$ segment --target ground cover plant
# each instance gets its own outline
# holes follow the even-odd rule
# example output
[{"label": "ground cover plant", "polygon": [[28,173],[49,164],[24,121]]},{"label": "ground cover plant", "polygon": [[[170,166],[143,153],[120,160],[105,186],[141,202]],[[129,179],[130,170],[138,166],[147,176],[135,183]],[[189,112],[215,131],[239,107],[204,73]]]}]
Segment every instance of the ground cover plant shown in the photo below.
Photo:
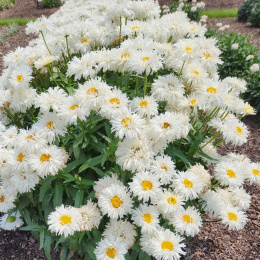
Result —
[{"label": "ground cover plant", "polygon": [[14,5],[15,1],[16,0],[0,0],[0,10],[7,9],[5,8],[10,8]]},{"label": "ground cover plant", "polygon": [[247,0],[239,7],[238,12],[238,21],[243,22],[251,21],[249,22],[251,22],[253,26],[259,27],[260,25],[260,1],[258,0]]},{"label": "ground cover plant", "polygon": [[[50,259],[50,245],[54,242],[62,248],[61,258],[71,257],[74,252],[88,259],[149,259],[151,255],[158,259],[179,259],[185,252],[185,241],[196,235],[210,216],[232,229],[242,229],[247,220],[244,211],[250,206],[250,196],[241,188],[244,182],[259,183],[260,164],[251,162],[244,155],[232,154],[222,157],[215,148],[223,142],[241,145],[247,142],[248,130],[240,120],[243,116],[254,113],[254,109],[238,96],[246,90],[246,81],[232,77],[219,79],[216,65],[222,63],[215,39],[205,37],[206,27],[190,21],[185,13],[180,11],[160,17],[161,10],[155,1],[119,1],[112,4],[105,1],[67,1],[60,10],[49,18],[42,18],[28,25],[27,32],[39,35],[27,48],[19,48],[4,57],[5,69],[1,78],[1,131],[1,179],[0,210],[6,214],[1,218],[1,228],[12,229],[21,226],[23,218],[27,226],[21,229],[39,232],[41,245]],[[215,166],[211,176],[208,170],[208,164]]]}]

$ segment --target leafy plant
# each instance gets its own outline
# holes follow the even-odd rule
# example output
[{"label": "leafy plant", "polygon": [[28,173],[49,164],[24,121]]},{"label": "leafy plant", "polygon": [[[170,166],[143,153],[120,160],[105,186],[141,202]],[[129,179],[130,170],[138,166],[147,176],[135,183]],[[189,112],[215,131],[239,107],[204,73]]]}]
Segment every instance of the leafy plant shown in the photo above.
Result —
[{"label": "leafy plant", "polygon": [[4,35],[0,33],[0,44],[3,44],[5,37]]},{"label": "leafy plant", "polygon": [[0,0],[0,10],[1,10],[5,9],[10,8],[14,5],[15,1],[16,0]]},{"label": "leafy plant", "polygon": [[251,11],[251,13],[248,20],[252,23],[252,25],[256,27],[260,27],[260,1],[258,2],[254,5],[254,6]]},{"label": "leafy plant", "polygon": [[257,4],[258,3],[260,2],[259,0],[245,0],[243,4],[241,5],[240,6],[238,10],[238,21],[240,22],[244,22],[248,21],[252,11]]},{"label": "leafy plant", "polygon": [[13,36],[19,29],[16,23],[13,23],[7,27],[6,28],[7,35],[12,35]]},{"label": "leafy plant", "polygon": [[42,0],[40,3],[41,7],[46,8],[51,8],[60,6],[62,2],[61,0]]},{"label": "leafy plant", "polygon": [[[254,64],[260,64],[260,56],[259,49],[251,43],[249,41],[248,37],[246,36],[235,33],[219,33],[214,30],[209,29],[207,33],[207,37],[215,37],[218,41],[217,45],[222,52],[221,57],[223,64],[219,65],[219,69],[218,69],[221,80],[222,79],[229,76],[243,78],[247,83],[247,91],[242,95],[246,102],[247,101],[259,111],[260,109],[260,71],[252,73],[249,68]],[[233,50],[231,46],[236,43],[238,44],[238,50]],[[249,55],[252,55],[250,59],[248,59]]]}]

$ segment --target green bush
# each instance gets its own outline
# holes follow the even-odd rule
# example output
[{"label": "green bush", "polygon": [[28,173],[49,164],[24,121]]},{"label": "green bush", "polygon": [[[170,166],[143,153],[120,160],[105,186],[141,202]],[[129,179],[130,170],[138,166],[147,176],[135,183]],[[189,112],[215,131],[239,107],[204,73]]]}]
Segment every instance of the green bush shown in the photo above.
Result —
[{"label": "green bush", "polygon": [[61,5],[61,0],[43,0],[41,3],[41,7],[45,8],[49,8],[56,7]]},{"label": "green bush", "polygon": [[1,10],[5,9],[10,8],[14,5],[15,1],[16,0],[0,0],[0,10]]},{"label": "green bush", "polygon": [[257,3],[256,3],[251,12],[251,14],[249,18],[249,20],[252,24],[252,25],[256,27],[260,27],[260,2],[259,2]]},{"label": "green bush", "polygon": [[244,22],[248,21],[251,14],[252,9],[253,9],[257,2],[259,2],[259,0],[247,0],[239,7],[238,14],[238,21],[240,22]]},{"label": "green bush", "polygon": [[[221,79],[229,76],[234,77],[242,78],[247,81],[247,91],[243,95],[244,100],[248,102],[255,107],[258,112],[260,111],[260,73],[259,71],[252,73],[249,68],[254,64],[260,64],[260,54],[259,49],[249,42],[248,37],[246,36],[234,33],[222,33],[220,34],[213,30],[208,30],[207,37],[216,37],[218,41],[217,45],[222,52],[221,57],[223,64],[219,65],[219,74]],[[234,50],[231,46],[236,43],[238,44],[238,49]],[[248,59],[249,55],[253,55],[253,58]]]}]

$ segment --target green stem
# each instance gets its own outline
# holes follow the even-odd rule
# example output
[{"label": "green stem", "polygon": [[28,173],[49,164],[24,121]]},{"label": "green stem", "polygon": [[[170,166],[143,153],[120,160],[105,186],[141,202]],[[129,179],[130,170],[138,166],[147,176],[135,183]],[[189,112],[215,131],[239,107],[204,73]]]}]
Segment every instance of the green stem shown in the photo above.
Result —
[{"label": "green stem", "polygon": [[47,66],[48,71],[50,74],[52,78],[56,85],[56,86],[60,86],[59,85],[55,79],[51,71],[50,66]]},{"label": "green stem", "polygon": [[136,92],[136,98],[138,95],[138,77],[136,75],[136,90],[135,88]]},{"label": "green stem", "polygon": [[119,47],[121,44],[121,36],[122,24],[122,20],[120,15],[120,25],[119,38]]},{"label": "green stem", "polygon": [[179,74],[178,75],[179,79],[180,77],[180,76],[182,73],[183,68],[185,64],[185,61],[184,61]]},{"label": "green stem", "polygon": [[40,32],[42,36],[47,49],[50,55],[52,55],[51,52],[48,47],[44,36],[42,31],[40,29]]},{"label": "green stem", "polygon": [[81,121],[78,117],[78,119],[80,123],[81,129],[83,134],[84,140],[85,138],[85,131],[84,126],[82,120]]},{"label": "green stem", "polygon": [[199,148],[202,149],[203,148],[208,144],[218,137],[221,133],[219,130],[206,144]]},{"label": "green stem", "polygon": [[67,51],[69,60],[71,60],[70,51],[69,53],[68,39],[68,35],[65,36],[66,41]]},{"label": "green stem", "polygon": [[145,76],[144,74],[145,79],[144,86],[144,90],[143,99],[145,97],[147,86],[147,74],[145,69]]}]

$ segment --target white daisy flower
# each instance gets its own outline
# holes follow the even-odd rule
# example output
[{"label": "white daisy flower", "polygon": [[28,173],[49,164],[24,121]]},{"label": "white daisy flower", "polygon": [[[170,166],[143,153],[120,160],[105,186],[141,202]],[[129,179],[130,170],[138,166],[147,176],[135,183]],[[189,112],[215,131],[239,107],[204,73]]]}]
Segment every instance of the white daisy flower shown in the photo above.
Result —
[{"label": "white daisy flower", "polygon": [[80,224],[80,231],[89,231],[93,229],[94,228],[98,228],[99,225],[102,218],[102,217],[97,207],[97,204],[90,201],[88,201],[87,204],[82,206],[78,209],[82,217]]},{"label": "white daisy flower", "polygon": [[245,225],[247,221],[247,218],[244,212],[235,207],[229,205],[225,205],[227,206],[223,207],[220,213],[219,217],[221,218],[221,222],[227,226],[228,226],[229,230],[238,230],[242,229]]},{"label": "white daisy flower", "polygon": [[157,260],[163,259],[166,260],[177,260],[181,258],[181,255],[185,255],[186,254],[183,250],[186,244],[182,243],[183,239],[182,237],[177,234],[174,233],[167,229],[168,230],[158,230],[156,233],[155,237],[152,237],[149,242],[150,242],[150,250],[153,257]]},{"label": "white daisy flower", "polygon": [[140,227],[141,227],[143,233],[151,233],[155,231],[159,225],[159,213],[155,207],[153,206],[149,206],[146,204],[141,204],[138,208],[132,211],[132,219],[134,223],[135,224]]},{"label": "white daisy flower", "polygon": [[129,193],[128,192],[126,187],[120,185],[114,184],[110,185],[112,186],[105,188],[102,193],[99,195],[98,200],[98,204],[104,216],[106,214],[112,219],[122,218],[123,216],[131,211],[132,203],[132,201]]},{"label": "white daisy flower", "polygon": [[123,242],[125,244],[126,244],[128,249],[132,247],[136,240],[135,238],[137,234],[135,230],[135,226],[128,221],[127,220],[123,221],[124,220],[118,220],[112,219],[111,218],[110,223],[107,224],[105,229],[102,235],[105,237],[109,237],[111,235],[116,238],[120,238]]},{"label": "white daisy flower", "polygon": [[21,227],[23,224],[24,223],[22,219],[20,218],[21,216],[18,210],[16,213],[13,213],[10,215],[7,213],[3,215],[0,219],[0,228],[6,230],[15,230],[17,228]]},{"label": "white daisy flower", "polygon": [[170,184],[173,178],[177,173],[175,169],[175,165],[170,156],[166,155],[161,155],[163,156],[157,156],[153,162],[151,166],[151,171],[157,175],[160,179],[161,183],[166,184]]},{"label": "white daisy flower", "polygon": [[32,130],[39,133],[41,135],[47,139],[49,143],[52,143],[57,135],[59,135],[64,136],[66,133],[65,122],[55,112],[49,112],[40,116],[37,122],[36,123],[32,125]]},{"label": "white daisy flower", "polygon": [[237,188],[239,187],[230,190],[231,194],[231,201],[233,205],[233,206],[237,207],[241,210],[247,211],[245,210],[249,209],[251,201],[251,196],[242,188]]},{"label": "white daisy flower", "polygon": [[255,183],[256,184],[260,185],[260,163],[253,163],[249,164],[249,165],[246,170],[246,177],[250,183],[251,184]]},{"label": "white daisy flower", "polygon": [[184,203],[184,198],[180,195],[174,192],[170,189],[166,190],[165,190],[162,192],[157,194],[157,196],[154,202],[156,205],[156,207],[159,211],[164,217],[164,218],[169,219]]},{"label": "white daisy flower", "polygon": [[109,235],[102,239],[101,240],[97,245],[97,246],[94,251],[97,260],[112,260],[110,259],[117,260],[124,260],[125,258],[124,256],[127,252],[127,245],[124,243],[122,241],[119,237],[115,237],[111,235]]},{"label": "white daisy flower", "polygon": [[12,148],[14,146],[18,133],[18,128],[15,126],[11,126],[7,128],[6,129],[4,132],[0,133],[1,139],[1,146],[3,147]]},{"label": "white daisy flower", "polygon": [[33,154],[28,158],[28,162],[33,170],[42,178],[43,178],[49,175],[55,175],[57,174],[59,170],[61,170],[66,167],[66,163],[68,159],[68,156],[65,150],[54,145],[52,145],[38,150],[37,153]]},{"label": "white daisy flower", "polygon": [[153,153],[150,147],[148,142],[145,138],[137,139],[127,139],[126,137],[126,139],[120,142],[119,141],[118,147],[115,153],[116,157],[116,163],[121,166],[124,170],[128,170],[132,172],[140,171],[138,172],[140,172],[145,170],[149,168],[152,161],[153,155]]},{"label": "white daisy flower", "polygon": [[80,223],[82,218],[80,212],[71,206],[67,206],[61,205],[60,207],[56,207],[55,211],[51,212],[49,216],[48,217],[48,222],[49,228],[48,228],[51,232],[55,232],[56,234],[61,236],[64,235],[64,237],[67,237],[74,234],[75,232],[80,231]]},{"label": "white daisy flower", "polygon": [[189,172],[190,171],[196,175],[201,181],[203,185],[203,191],[205,191],[209,189],[211,185],[211,177],[207,170],[205,169],[203,165],[199,164],[195,164],[189,168]]},{"label": "white daisy flower", "polygon": [[0,212],[6,213],[7,212],[13,208],[15,207],[14,200],[15,202],[16,197],[8,193],[7,192],[1,185],[0,187]]},{"label": "white daisy flower", "polygon": [[56,60],[58,60],[58,57],[57,57],[50,55],[48,56],[42,57],[42,58],[35,61],[34,64],[37,69],[42,69],[40,68],[46,67],[48,66]]},{"label": "white daisy flower", "polygon": [[188,236],[192,236],[192,237],[198,234],[202,225],[202,221],[201,217],[199,213],[196,209],[195,207],[188,207],[186,210],[183,208],[176,212],[170,221],[170,223],[174,226],[176,231],[182,234],[184,234]]},{"label": "white daisy flower", "polygon": [[199,193],[202,191],[203,187],[203,185],[201,181],[195,174],[190,171],[185,171],[187,172],[181,172],[177,175],[175,177],[171,186],[173,187],[175,192],[182,195],[185,199],[193,199],[197,198]]},{"label": "white daisy flower", "polygon": [[150,199],[152,200],[156,197],[157,193],[161,191],[160,188],[160,184],[158,176],[155,175],[147,171],[142,171],[144,172],[139,172],[134,175],[133,180],[133,181],[129,183],[130,190],[132,191],[133,195],[133,196],[137,196],[139,200],[144,200],[142,201],[146,202]]},{"label": "white daisy flower", "polygon": [[121,112],[123,113],[114,118],[113,117],[110,121],[112,125],[112,129],[111,127],[112,132],[115,132],[115,135],[122,139],[125,137],[128,138],[136,138],[141,135],[142,131],[145,126],[145,121],[136,114],[132,114],[130,110],[125,110]]},{"label": "white daisy flower", "polygon": [[223,161],[218,163],[217,163],[214,169],[214,177],[221,182],[222,185],[226,185],[231,187],[235,187],[240,186],[243,184],[244,180],[244,176],[237,164],[238,163],[233,162],[229,162]]},{"label": "white daisy flower", "polygon": [[154,98],[149,96],[145,96],[144,98],[135,97],[132,101],[131,104],[131,108],[133,112],[138,114],[140,117],[144,117],[145,116],[150,117],[158,114],[158,105]]},{"label": "white daisy flower", "polygon": [[32,71],[31,67],[23,65],[16,67],[12,72],[9,80],[10,84],[13,88],[26,87],[28,86],[33,77],[32,76]]}]

